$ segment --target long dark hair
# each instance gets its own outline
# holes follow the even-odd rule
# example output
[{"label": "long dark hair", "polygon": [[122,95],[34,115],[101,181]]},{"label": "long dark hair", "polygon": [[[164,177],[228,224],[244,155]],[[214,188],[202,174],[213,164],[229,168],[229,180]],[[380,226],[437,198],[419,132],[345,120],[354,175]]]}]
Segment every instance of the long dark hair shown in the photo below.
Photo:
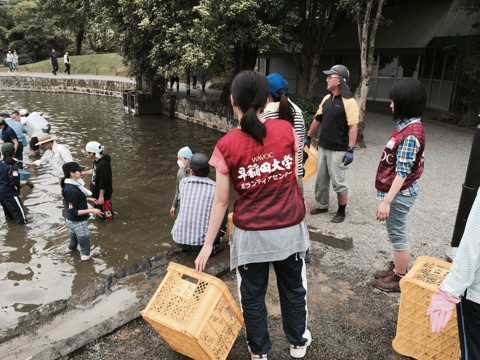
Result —
[{"label": "long dark hair", "polygon": [[[293,107],[288,99],[288,96],[284,93],[282,93],[280,97],[278,115],[279,113],[279,118],[282,119],[287,120],[293,127],[294,125],[294,117],[295,111]],[[278,91],[283,90],[282,88]]]},{"label": "long dark hair", "polygon": [[263,140],[266,134],[266,127],[257,117],[256,111],[266,104],[267,99],[269,92],[269,87],[268,82],[265,76],[250,70],[246,70],[237,74],[231,85],[231,91],[235,104],[242,110],[243,114],[242,118],[240,120],[241,129],[263,145]]},{"label": "long dark hair", "polygon": [[426,93],[420,81],[416,79],[411,78],[405,79],[394,84],[390,91],[389,96],[393,103],[393,114],[396,119],[403,119],[422,116],[426,105]]}]

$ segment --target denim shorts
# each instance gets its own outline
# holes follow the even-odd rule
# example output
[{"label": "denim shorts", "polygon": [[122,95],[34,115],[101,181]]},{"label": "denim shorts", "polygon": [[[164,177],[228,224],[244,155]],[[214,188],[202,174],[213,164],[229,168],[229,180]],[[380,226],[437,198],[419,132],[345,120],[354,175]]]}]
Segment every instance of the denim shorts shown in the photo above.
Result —
[{"label": "denim shorts", "polygon": [[393,250],[398,252],[410,250],[409,244],[407,226],[408,213],[418,195],[410,196],[406,196],[399,193],[395,197],[390,206],[390,211],[389,216],[386,221],[386,225],[389,239],[393,246]]}]

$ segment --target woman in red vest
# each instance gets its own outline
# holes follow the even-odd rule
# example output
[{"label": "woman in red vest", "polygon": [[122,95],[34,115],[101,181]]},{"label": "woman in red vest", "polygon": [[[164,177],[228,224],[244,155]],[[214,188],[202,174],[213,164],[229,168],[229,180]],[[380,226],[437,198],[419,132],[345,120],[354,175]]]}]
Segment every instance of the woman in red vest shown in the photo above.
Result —
[{"label": "woman in red vest", "polygon": [[377,271],[373,274],[374,278],[371,282],[372,286],[385,292],[400,292],[399,280],[406,274],[410,255],[410,251],[407,227],[408,213],[418,194],[419,188],[417,181],[423,172],[424,162],[425,139],[423,126],[421,119],[426,103],[426,94],[420,81],[415,79],[406,79],[395,84],[390,92],[391,106],[394,118],[398,120],[395,130],[391,135],[382,154],[377,172],[375,186],[377,190],[377,198],[381,201],[376,214],[377,221],[386,221],[386,225],[389,239],[393,247],[393,260],[388,263],[387,269]]},{"label": "woman in red vest", "polygon": [[267,102],[269,87],[266,77],[252,71],[243,71],[236,76],[231,87],[231,105],[240,125],[218,140],[209,164],[216,168],[216,178],[217,186],[208,229],[203,248],[195,261],[196,271],[203,271],[212,252],[212,246],[228,205],[230,187],[231,183],[238,194],[233,207],[233,221],[235,229],[231,237],[231,251],[230,268],[236,269],[241,303],[246,327],[247,341],[252,359],[266,359],[271,346],[267,325],[267,314],[265,302],[270,264],[272,264],[276,274],[281,306],[283,327],[290,345],[290,355],[295,358],[303,358],[311,341],[311,334],[307,327],[307,321],[305,253],[309,246],[308,231],[304,220],[305,207],[298,181],[296,154],[300,140],[290,123],[285,120],[261,120],[260,115]]}]

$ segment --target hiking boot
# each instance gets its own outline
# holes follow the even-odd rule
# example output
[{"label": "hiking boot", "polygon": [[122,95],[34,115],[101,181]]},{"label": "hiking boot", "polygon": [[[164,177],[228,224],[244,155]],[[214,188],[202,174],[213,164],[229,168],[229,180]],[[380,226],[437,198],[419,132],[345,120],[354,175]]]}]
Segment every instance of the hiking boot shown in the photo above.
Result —
[{"label": "hiking boot", "polygon": [[314,215],[322,213],[328,212],[328,208],[321,209],[319,208],[315,208],[310,211],[311,216],[312,215]]},{"label": "hiking boot", "polygon": [[307,347],[311,345],[312,339],[311,333],[309,329],[307,329],[305,335],[306,339],[307,337],[307,341],[304,346],[290,344],[290,356],[294,358],[302,358],[306,355]]},{"label": "hiking boot", "polygon": [[81,257],[81,261],[86,261],[90,260],[91,256],[89,255],[83,255],[82,253]]},{"label": "hiking boot", "polygon": [[386,263],[387,269],[379,270],[375,271],[373,274],[374,278],[378,279],[380,278],[384,278],[394,273],[395,265],[394,261],[390,261]]},{"label": "hiking boot", "polygon": [[399,282],[401,279],[401,277],[397,275],[393,272],[392,274],[384,278],[373,279],[370,283],[371,286],[383,291],[388,292],[401,292]]},{"label": "hiking boot", "polygon": [[331,222],[335,223],[339,223],[343,222],[345,218],[345,214],[337,213],[336,214],[332,219]]}]

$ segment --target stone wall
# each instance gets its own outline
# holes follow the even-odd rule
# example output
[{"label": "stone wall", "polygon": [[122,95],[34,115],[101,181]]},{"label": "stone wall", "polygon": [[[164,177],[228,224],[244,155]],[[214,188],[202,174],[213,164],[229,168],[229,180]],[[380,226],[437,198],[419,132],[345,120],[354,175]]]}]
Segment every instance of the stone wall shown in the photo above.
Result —
[{"label": "stone wall", "polygon": [[91,94],[98,95],[118,97],[122,97],[123,90],[134,89],[135,83],[126,77],[124,81],[117,80],[87,79],[56,77],[15,76],[4,76],[0,77],[0,90],[21,91],[25,90],[30,91],[73,93]]},{"label": "stone wall", "polygon": [[225,105],[221,104],[220,99],[213,99],[192,97],[188,97],[177,94],[166,94],[163,101],[164,107],[164,113],[169,114],[184,120],[226,132],[238,125],[238,121],[234,119],[233,115]]}]

